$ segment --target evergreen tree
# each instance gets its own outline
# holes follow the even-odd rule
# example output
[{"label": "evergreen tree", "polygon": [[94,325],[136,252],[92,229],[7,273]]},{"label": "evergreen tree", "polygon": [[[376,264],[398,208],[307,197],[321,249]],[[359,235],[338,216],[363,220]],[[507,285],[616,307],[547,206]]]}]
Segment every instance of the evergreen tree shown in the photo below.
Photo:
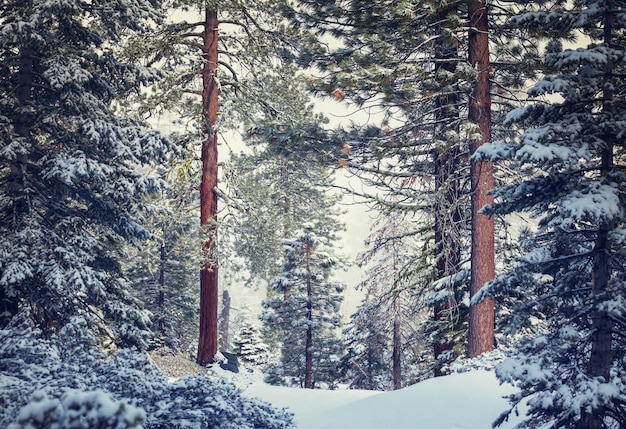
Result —
[{"label": "evergreen tree", "polygon": [[[484,0],[469,0],[468,5],[468,61],[470,66],[476,70],[476,76],[469,102],[468,118],[476,127],[476,136],[471,140],[469,150],[471,156],[481,146],[491,142],[491,91],[490,76],[491,70],[489,44],[488,3]],[[493,165],[491,161],[477,158],[470,162],[471,206],[472,210],[471,221],[471,256],[470,299],[495,277],[495,223],[493,218],[481,212],[483,207],[493,202],[492,192],[494,185]],[[468,354],[470,358],[492,350],[495,345],[495,319],[494,302],[491,297],[470,305],[468,325]]]},{"label": "evergreen tree", "polygon": [[145,220],[144,194],[160,189],[163,183],[158,175],[146,174],[150,167],[162,163],[169,149],[165,139],[139,122],[116,112],[116,101],[133,93],[158,76],[151,69],[120,60],[116,47],[124,35],[144,33],[150,25],[160,22],[158,1],[116,1],[115,5],[93,4],[80,1],[28,1],[4,2],[0,8],[0,89],[2,101],[0,105],[0,230],[0,299],[2,314],[1,327],[21,309],[29,308],[33,318],[44,330],[63,324],[76,314],[85,315],[105,333],[112,327],[117,339],[141,345],[148,328],[148,318],[129,294],[120,269],[122,243],[149,237],[149,232],[141,225]]},{"label": "evergreen tree", "polygon": [[282,241],[293,234],[301,225],[311,221],[328,224],[336,223],[338,195],[330,195],[324,191],[330,189],[333,178],[332,173],[317,160],[307,155],[307,149],[300,150],[295,139],[282,143],[291,147],[284,149],[273,143],[265,143],[267,135],[249,135],[248,143],[255,146],[252,153],[233,155],[224,170],[227,189],[226,201],[232,214],[222,225],[232,242],[233,252],[241,261],[242,269],[247,272],[247,285],[267,284],[281,272]]},{"label": "evergreen tree", "polygon": [[[523,179],[498,189],[495,195],[499,200],[488,213],[528,212],[539,218],[539,230],[526,243],[528,250],[515,269],[492,284],[489,293],[523,298],[513,313],[513,332],[531,326],[531,320],[543,319],[542,330],[521,341],[517,355],[497,368],[500,378],[516,383],[522,390],[511,398],[514,405],[529,395],[529,419],[522,428],[545,424],[549,427],[588,428],[618,428],[626,425],[623,320],[626,309],[624,305],[624,144],[623,123],[626,89],[624,78],[626,10],[622,1],[589,1],[532,3],[514,22],[540,36],[548,36],[544,64],[546,75],[528,91],[538,101],[508,114],[508,122],[519,123],[525,130],[517,144],[501,144],[478,153],[486,159],[514,160],[527,174]],[[581,35],[581,47],[566,50],[561,43]],[[544,98],[557,93],[559,98]]]},{"label": "evergreen tree", "polygon": [[387,332],[388,324],[385,315],[378,311],[378,307],[372,300],[366,300],[360,305],[352,316],[347,328],[343,331],[343,340],[347,351],[342,358],[341,365],[342,380],[348,383],[350,388],[372,390],[387,390],[392,383],[390,382],[391,366],[387,355],[390,348],[389,333]]},{"label": "evergreen tree", "polygon": [[[435,357],[454,356],[457,320],[454,316],[461,313],[459,304],[469,291],[465,281],[464,253],[472,244],[473,294],[493,275],[493,221],[478,211],[490,199],[488,191],[493,180],[489,162],[469,161],[468,154],[481,144],[490,141],[491,122],[495,122],[494,135],[503,138],[503,128],[498,122],[500,108],[515,102],[514,91],[524,80],[519,58],[530,63],[535,57],[532,47],[527,51],[528,44],[501,21],[509,12],[507,4],[469,1],[370,1],[344,0],[317,2],[303,0],[292,6],[291,13],[296,25],[315,29],[322,38],[329,34],[338,39],[339,48],[328,50],[323,43],[298,57],[305,66],[318,66],[320,77],[311,78],[311,84],[318,94],[332,95],[354,105],[359,111],[376,112],[364,127],[356,127],[344,138],[350,143],[342,164],[378,191],[373,195],[365,195],[385,210],[418,213],[432,227],[423,229],[423,239],[432,243],[427,248],[436,272],[433,286],[441,290],[431,296],[433,326],[437,326],[437,342],[432,344]],[[477,332],[484,328],[485,335],[470,335],[472,339],[482,337],[481,346],[470,350],[473,356],[493,346],[493,308],[490,302],[484,302],[470,310],[488,317],[472,317],[472,331]],[[493,65],[489,64],[488,32],[496,43]],[[443,374],[440,368],[435,368],[435,375]],[[488,107],[492,102],[495,107],[492,112]]]},{"label": "evergreen tree", "polygon": [[267,364],[268,358],[268,349],[261,339],[260,331],[250,323],[246,323],[241,328],[235,338],[233,351],[240,359],[243,363],[255,366],[258,366]]},{"label": "evergreen tree", "polygon": [[161,198],[154,198],[152,202],[155,206],[155,210],[148,219],[152,236],[140,248],[128,250],[130,258],[124,267],[135,296],[144,303],[145,308],[150,311],[153,329],[157,337],[155,346],[164,345],[176,350],[193,343],[197,338],[198,312],[198,286],[197,275],[201,260],[198,250],[197,212],[193,207],[197,195],[189,189],[185,179],[178,178],[173,181],[170,189],[163,193]]},{"label": "evergreen tree", "polygon": [[337,378],[336,367],[339,360],[340,345],[335,333],[340,324],[339,308],[342,298],[343,285],[330,280],[332,270],[337,267],[338,261],[330,252],[333,239],[333,226],[326,224],[311,224],[293,233],[293,238],[284,240],[285,258],[281,275],[273,280],[270,285],[273,295],[263,302],[264,311],[260,317],[266,325],[277,333],[281,346],[281,362],[269,369],[268,381],[279,384],[296,385],[306,388],[321,387],[324,383],[332,386]]}]

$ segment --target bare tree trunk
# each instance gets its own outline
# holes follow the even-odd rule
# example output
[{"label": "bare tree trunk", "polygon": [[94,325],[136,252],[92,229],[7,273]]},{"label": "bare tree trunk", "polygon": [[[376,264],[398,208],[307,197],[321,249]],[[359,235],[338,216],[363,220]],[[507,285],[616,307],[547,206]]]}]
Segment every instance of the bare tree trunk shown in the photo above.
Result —
[{"label": "bare tree trunk", "polygon": [[305,249],[306,253],[306,266],[307,274],[306,272],[307,299],[306,306],[307,314],[306,312],[307,322],[305,352],[305,378],[304,387],[309,389],[313,388],[313,382],[312,378],[313,370],[313,352],[312,323],[313,319],[312,314],[312,302],[313,298],[312,281],[312,276],[310,262],[311,253],[312,249],[310,245],[307,244]]},{"label": "bare tree trunk", "polygon": [[[470,171],[472,192],[471,199],[472,210],[471,273],[470,298],[474,296],[486,283],[495,277],[494,219],[478,212],[483,206],[493,203],[493,197],[489,193],[494,187],[493,166],[492,162],[479,161],[471,163]],[[469,62],[477,71],[477,78],[471,98],[469,109],[469,119],[478,125],[482,140],[471,144],[470,152],[473,154],[482,144],[489,143],[491,139],[491,108],[489,75],[490,71],[489,50],[488,15],[486,0],[470,0],[468,9],[470,26],[469,35]],[[468,341],[468,356],[473,357],[494,349],[494,300],[488,299],[479,304],[470,306]]]},{"label": "bare tree trunk", "polygon": [[202,164],[202,175],[200,187],[201,223],[207,234],[203,247],[205,258],[200,274],[200,323],[197,362],[202,365],[212,363],[218,347],[218,268],[216,256],[217,230],[217,197],[216,188],[218,184],[218,155],[216,126],[217,122],[219,86],[217,80],[218,52],[218,22],[216,10],[206,10],[205,25],[203,36],[203,51],[205,62],[202,74],[203,82],[202,99],[207,137],[202,146],[201,156]]},{"label": "bare tree trunk", "polygon": [[229,325],[230,317],[231,301],[229,293],[227,290],[223,290],[222,297],[222,310],[220,318],[220,351],[224,352],[228,351],[229,341]]}]

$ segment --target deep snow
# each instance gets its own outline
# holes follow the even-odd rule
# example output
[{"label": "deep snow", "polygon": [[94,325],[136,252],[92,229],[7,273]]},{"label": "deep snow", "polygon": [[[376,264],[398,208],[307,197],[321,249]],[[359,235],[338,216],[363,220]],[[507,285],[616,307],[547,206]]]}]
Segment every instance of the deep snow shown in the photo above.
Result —
[{"label": "deep snow", "polygon": [[[470,371],[428,380],[400,390],[388,392],[377,392],[357,390],[310,390],[270,386],[257,381],[246,387],[243,394],[252,397],[257,397],[279,408],[288,408],[294,415],[298,429],[335,429],[339,428],[378,429],[489,429],[492,423],[508,406],[504,396],[514,392],[515,388],[508,384],[500,385],[493,372],[482,370]],[[513,415],[511,419],[499,428],[510,429],[521,421],[521,417]]]}]

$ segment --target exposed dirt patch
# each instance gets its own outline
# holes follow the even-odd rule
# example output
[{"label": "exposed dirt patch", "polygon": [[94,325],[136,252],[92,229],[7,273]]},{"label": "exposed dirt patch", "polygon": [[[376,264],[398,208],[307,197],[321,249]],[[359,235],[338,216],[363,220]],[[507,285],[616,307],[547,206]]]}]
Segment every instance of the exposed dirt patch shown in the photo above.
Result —
[{"label": "exposed dirt patch", "polygon": [[185,376],[193,376],[207,373],[207,368],[200,366],[193,360],[183,353],[174,353],[170,350],[166,348],[159,348],[149,352],[150,356],[160,371],[170,378],[177,378]]}]

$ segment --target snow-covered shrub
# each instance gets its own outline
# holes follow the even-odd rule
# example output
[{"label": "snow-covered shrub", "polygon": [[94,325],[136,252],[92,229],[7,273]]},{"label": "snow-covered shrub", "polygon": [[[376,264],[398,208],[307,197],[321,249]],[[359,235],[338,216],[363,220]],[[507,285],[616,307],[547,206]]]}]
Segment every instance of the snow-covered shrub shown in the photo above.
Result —
[{"label": "snow-covered shrub", "polygon": [[141,410],[129,405],[122,401],[115,401],[106,393],[101,390],[87,392],[70,390],[63,394],[61,399],[50,399],[44,391],[39,391],[34,394],[31,402],[22,408],[14,423],[9,425],[7,429],[116,429],[139,428],[145,417],[145,413]]},{"label": "snow-covered shrub", "polygon": [[[83,319],[76,318],[55,337],[47,339],[31,326],[28,317],[18,318],[6,329],[0,330],[0,427],[23,428],[71,428],[78,427],[101,428],[131,428],[135,427],[172,429],[179,428],[250,429],[256,428],[281,429],[292,427],[291,415],[283,411],[277,411],[259,400],[244,398],[234,385],[204,377],[182,378],[172,383],[156,369],[146,354],[123,348],[109,358],[98,348]],[[85,424],[77,427],[79,421]]]}]

